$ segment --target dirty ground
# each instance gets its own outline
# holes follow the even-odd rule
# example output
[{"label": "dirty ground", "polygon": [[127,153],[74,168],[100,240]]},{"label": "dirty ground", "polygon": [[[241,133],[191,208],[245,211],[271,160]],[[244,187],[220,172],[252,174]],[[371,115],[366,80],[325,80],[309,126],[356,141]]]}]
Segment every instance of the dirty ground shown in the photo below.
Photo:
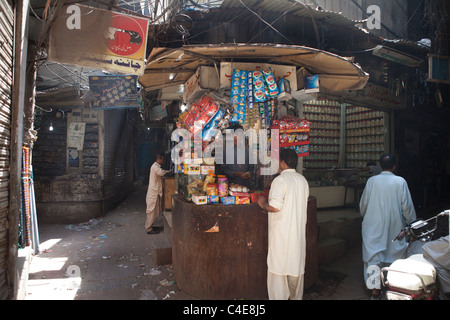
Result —
[{"label": "dirty ground", "polygon": [[[164,233],[153,235],[147,235],[144,228],[145,218],[145,186],[141,186],[115,209],[101,218],[91,220],[78,224],[61,225],[53,224],[40,224],[40,253],[32,258],[25,300],[32,300],[189,300],[196,300],[196,298],[188,295],[177,288],[172,265],[157,265],[153,264],[151,245],[165,237]],[[370,299],[361,280],[362,267],[359,245],[356,245],[342,258],[329,265],[320,266],[319,279],[314,286],[305,290],[304,300],[365,300]],[[155,224],[163,226],[162,214]]]}]

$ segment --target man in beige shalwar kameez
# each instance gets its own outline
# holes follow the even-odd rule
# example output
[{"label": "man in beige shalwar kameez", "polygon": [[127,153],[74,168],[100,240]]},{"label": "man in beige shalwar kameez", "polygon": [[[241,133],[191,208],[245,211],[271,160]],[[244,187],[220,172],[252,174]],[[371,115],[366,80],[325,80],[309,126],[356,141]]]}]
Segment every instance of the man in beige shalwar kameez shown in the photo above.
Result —
[{"label": "man in beige shalwar kameez", "polygon": [[268,268],[267,283],[269,300],[301,300],[303,297],[306,248],[307,203],[309,195],[309,185],[304,176],[296,172],[298,157],[294,150],[284,148],[280,153],[280,175],[273,180],[269,193],[268,203],[262,196],[258,200],[258,204],[264,209],[268,211],[268,251],[267,262]]},{"label": "man in beige shalwar kameez", "polygon": [[164,162],[164,155],[158,154],[156,156],[156,160],[151,167],[150,171],[149,182],[146,198],[146,212],[147,216],[145,226],[147,234],[156,234],[160,231],[158,227],[154,227],[153,224],[157,218],[162,209],[162,194],[163,196],[162,177],[167,173],[171,171],[161,169],[161,166]]}]

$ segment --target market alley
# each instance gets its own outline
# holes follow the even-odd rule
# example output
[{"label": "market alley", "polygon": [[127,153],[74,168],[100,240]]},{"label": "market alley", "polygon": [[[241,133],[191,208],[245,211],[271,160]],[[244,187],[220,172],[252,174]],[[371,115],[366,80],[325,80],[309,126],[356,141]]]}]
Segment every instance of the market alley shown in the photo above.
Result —
[{"label": "market alley", "polygon": [[[164,240],[165,234],[147,235],[144,228],[145,218],[145,198],[146,186],[139,186],[128,198],[115,209],[99,219],[92,219],[83,223],[66,225],[56,224],[40,224],[40,253],[32,258],[26,290],[25,299],[30,300],[177,300],[195,299],[177,288],[172,265],[155,265],[152,258],[152,245]],[[305,291],[304,300],[367,300],[368,296],[361,281],[361,272],[362,268],[359,246],[355,246],[343,257],[329,265],[319,267],[319,279],[315,285]],[[161,214],[157,223],[163,226],[163,218]]]}]

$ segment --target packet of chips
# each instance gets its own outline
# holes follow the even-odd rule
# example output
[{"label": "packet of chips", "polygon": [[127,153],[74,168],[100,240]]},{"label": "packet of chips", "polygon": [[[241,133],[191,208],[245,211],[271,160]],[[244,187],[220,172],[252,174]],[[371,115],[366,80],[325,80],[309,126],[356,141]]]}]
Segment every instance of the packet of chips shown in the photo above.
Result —
[{"label": "packet of chips", "polygon": [[219,124],[223,117],[225,113],[225,109],[219,109],[219,110],[214,116],[206,125],[203,130],[202,135],[202,139],[205,140],[209,140],[213,137],[214,131],[214,129],[217,129]]}]

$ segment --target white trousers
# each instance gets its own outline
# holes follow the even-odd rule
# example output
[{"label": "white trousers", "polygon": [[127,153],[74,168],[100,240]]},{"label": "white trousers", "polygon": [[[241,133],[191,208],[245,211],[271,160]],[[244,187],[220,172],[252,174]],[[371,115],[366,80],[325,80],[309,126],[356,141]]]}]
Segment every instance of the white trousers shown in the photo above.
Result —
[{"label": "white trousers", "polygon": [[267,274],[267,279],[268,295],[270,300],[302,300],[303,296],[304,286],[304,274],[297,276],[279,275],[268,271]]}]

